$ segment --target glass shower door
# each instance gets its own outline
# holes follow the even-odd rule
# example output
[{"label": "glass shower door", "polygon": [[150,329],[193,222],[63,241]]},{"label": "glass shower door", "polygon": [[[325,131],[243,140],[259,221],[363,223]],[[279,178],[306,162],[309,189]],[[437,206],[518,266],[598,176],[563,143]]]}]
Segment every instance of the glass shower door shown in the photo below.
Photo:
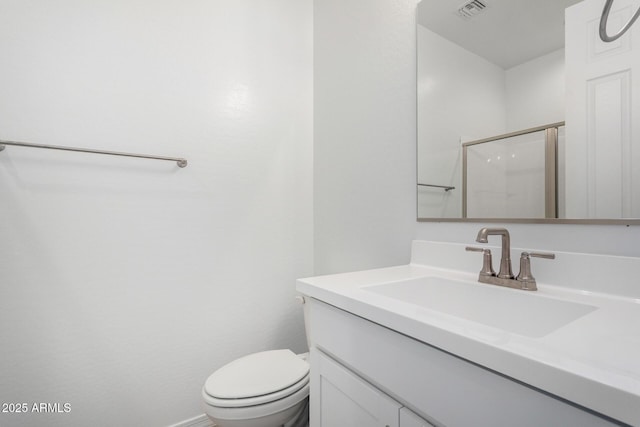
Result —
[{"label": "glass shower door", "polygon": [[467,143],[463,146],[463,218],[557,218],[557,183],[556,185],[558,126],[549,128],[538,128]]}]

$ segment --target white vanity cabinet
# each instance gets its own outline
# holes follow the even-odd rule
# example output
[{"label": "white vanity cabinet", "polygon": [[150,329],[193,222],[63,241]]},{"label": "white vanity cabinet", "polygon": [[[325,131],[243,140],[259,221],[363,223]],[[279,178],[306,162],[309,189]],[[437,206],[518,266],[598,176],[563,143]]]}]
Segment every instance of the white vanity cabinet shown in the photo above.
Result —
[{"label": "white vanity cabinet", "polygon": [[311,366],[310,427],[359,427],[366,426],[395,427],[427,427],[431,426],[464,427],[468,426],[479,427],[512,426],[525,427],[587,427],[623,425],[578,406],[479,366],[387,328],[315,299],[307,298],[308,310],[307,314],[308,330],[311,341]]},{"label": "white vanity cabinet", "polygon": [[312,394],[311,427],[332,427],[336,426],[345,427],[431,427],[431,425],[406,409],[400,404],[319,350],[314,349],[311,356],[312,370]]}]

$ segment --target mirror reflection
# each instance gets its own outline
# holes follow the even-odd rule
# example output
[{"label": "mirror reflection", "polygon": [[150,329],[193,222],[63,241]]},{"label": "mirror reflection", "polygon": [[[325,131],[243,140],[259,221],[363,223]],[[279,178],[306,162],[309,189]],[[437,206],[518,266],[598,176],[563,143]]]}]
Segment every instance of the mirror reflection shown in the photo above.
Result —
[{"label": "mirror reflection", "polygon": [[[635,25],[619,39],[605,44],[597,32],[605,0],[471,0],[460,2],[445,0],[422,0],[417,9],[418,121],[418,219],[423,220],[511,219],[520,221],[611,222],[640,223],[640,125],[635,123],[640,115],[640,84],[632,85],[631,74],[640,72],[640,24]],[[608,29],[611,34],[626,24],[640,6],[640,0],[615,0],[608,18]]]}]

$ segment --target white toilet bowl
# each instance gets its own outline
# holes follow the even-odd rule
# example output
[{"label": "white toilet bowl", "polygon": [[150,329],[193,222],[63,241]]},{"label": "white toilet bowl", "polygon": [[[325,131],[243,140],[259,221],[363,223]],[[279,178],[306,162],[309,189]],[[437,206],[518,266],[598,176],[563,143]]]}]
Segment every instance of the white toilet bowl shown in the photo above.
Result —
[{"label": "white toilet bowl", "polygon": [[303,418],[308,416],[307,409],[309,390],[309,365],[303,358],[288,350],[273,350],[252,354],[235,360],[219,369],[208,378],[202,390],[206,415],[219,427],[279,427],[285,425],[298,425],[298,421],[304,424]]}]

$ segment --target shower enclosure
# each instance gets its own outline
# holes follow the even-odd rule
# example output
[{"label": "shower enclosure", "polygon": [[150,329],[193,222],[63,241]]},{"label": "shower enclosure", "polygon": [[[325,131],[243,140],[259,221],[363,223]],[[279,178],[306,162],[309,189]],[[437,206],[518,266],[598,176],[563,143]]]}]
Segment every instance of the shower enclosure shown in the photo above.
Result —
[{"label": "shower enclosure", "polygon": [[557,218],[562,216],[564,195],[564,122],[552,124],[469,142],[462,143],[462,218]]}]

